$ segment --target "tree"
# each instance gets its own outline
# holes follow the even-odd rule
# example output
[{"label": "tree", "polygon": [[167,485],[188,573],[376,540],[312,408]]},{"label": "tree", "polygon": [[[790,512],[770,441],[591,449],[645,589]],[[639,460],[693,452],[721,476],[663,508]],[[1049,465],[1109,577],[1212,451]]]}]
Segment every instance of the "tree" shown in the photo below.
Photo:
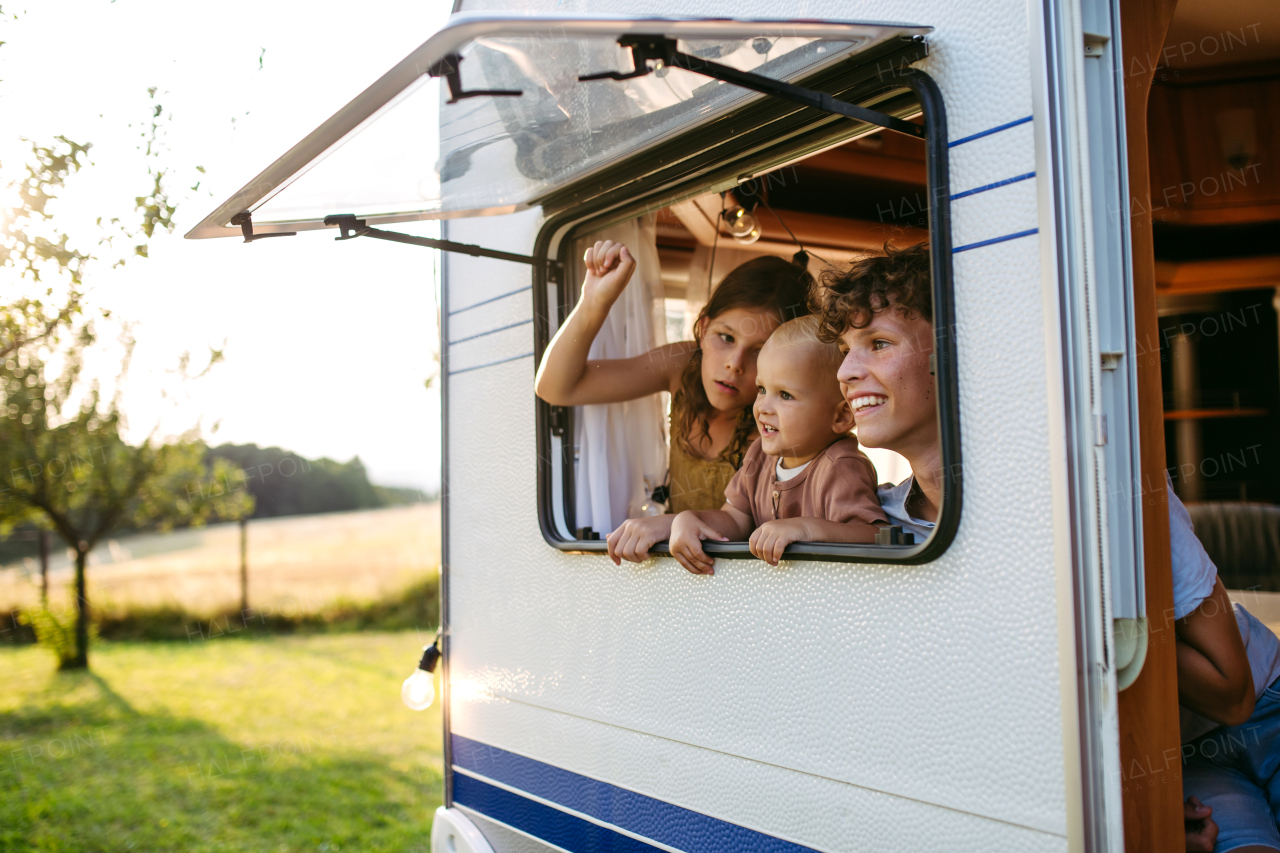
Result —
[{"label": "tree", "polygon": [[[0,523],[7,527],[26,521],[51,528],[74,553],[76,612],[74,642],[55,646],[62,669],[87,668],[90,620],[86,573],[88,555],[103,538],[122,527],[198,525],[212,519],[237,519],[252,512],[253,500],[246,490],[228,490],[224,484],[234,481],[230,464],[216,459],[212,467],[204,465],[206,449],[194,431],[166,440],[153,433],[135,445],[126,441],[120,389],[127,371],[133,341],[124,341],[125,356],[115,392],[108,399],[84,371],[84,354],[96,341],[91,323],[85,322],[59,346],[46,340],[24,342],[0,366],[0,389],[6,409],[0,416],[0,465],[6,480],[0,487]],[[44,614],[45,630],[57,630],[48,615]],[[62,362],[60,368],[51,370],[50,357]]]},{"label": "tree", "polygon": [[[194,431],[167,439],[154,431],[138,444],[128,443],[121,394],[133,344],[127,335],[116,390],[107,397],[85,371],[85,357],[95,342],[95,321],[109,322],[111,313],[100,308],[86,320],[84,281],[91,269],[121,267],[133,258],[147,258],[149,241],[157,231],[172,232],[176,207],[165,187],[165,170],[148,165],[148,189],[134,200],[134,218],[99,217],[97,233],[73,242],[49,208],[66,186],[68,178],[86,166],[91,145],[58,136],[52,145],[35,145],[24,175],[9,185],[16,202],[0,211],[0,281],[6,288],[0,304],[0,461],[0,533],[24,522],[55,532],[75,554],[76,622],[70,642],[53,642],[63,668],[87,668],[90,618],[85,572],[88,554],[100,540],[122,526],[200,524],[212,518],[237,518],[252,511],[252,496],[220,487],[230,473],[215,462],[213,471],[203,463],[205,449]],[[162,108],[151,88],[150,134],[144,133],[146,163],[158,156]],[[47,634],[63,630],[46,610],[40,617]],[[214,351],[210,366],[222,357]]]},{"label": "tree", "polygon": [[[85,358],[95,343],[95,322],[110,322],[109,311],[86,309],[85,282],[91,271],[119,268],[136,258],[147,258],[155,232],[172,232],[177,205],[166,186],[171,171],[158,165],[164,146],[164,125],[169,119],[151,87],[148,122],[143,123],[138,150],[146,167],[146,189],[133,199],[132,211],[99,211],[95,228],[70,234],[56,203],[71,177],[89,165],[90,144],[58,136],[47,146],[31,142],[32,157],[21,176],[7,185],[13,200],[0,213],[0,378],[0,534],[23,522],[56,532],[74,553],[77,608],[73,640],[56,645],[63,668],[87,668],[90,618],[85,572],[88,554],[99,541],[122,526],[200,524],[212,518],[238,518],[253,511],[253,499],[245,490],[229,491],[230,471],[227,463],[204,464],[205,449],[195,430],[167,438],[156,429],[136,444],[129,441],[121,397],[132,351],[132,339],[125,330],[120,370],[113,391],[107,395],[85,369]],[[184,355],[177,373],[186,380],[189,359]],[[125,171],[133,164],[112,162],[111,168]],[[41,616],[47,628],[52,621],[46,607]],[[215,350],[209,366],[222,358]]]},{"label": "tree", "polygon": [[[84,266],[92,257],[68,246],[68,235],[44,226],[53,218],[47,212],[48,203],[56,199],[54,192],[65,186],[66,178],[84,165],[90,146],[58,136],[59,149],[32,144],[33,160],[26,165],[26,175],[9,185],[16,191],[17,203],[6,208],[0,216],[0,269],[10,281],[14,273],[38,286],[35,295],[17,296],[0,305],[0,358],[6,358],[25,343],[50,339],[82,312]],[[61,286],[57,288],[46,280],[50,272]]]}]

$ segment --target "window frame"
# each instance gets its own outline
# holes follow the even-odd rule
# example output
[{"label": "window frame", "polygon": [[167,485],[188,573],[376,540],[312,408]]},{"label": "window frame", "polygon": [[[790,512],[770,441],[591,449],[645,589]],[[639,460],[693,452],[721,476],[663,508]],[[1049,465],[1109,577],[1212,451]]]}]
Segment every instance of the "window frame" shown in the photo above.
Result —
[{"label": "window frame", "polygon": [[[740,176],[762,174],[777,166],[866,133],[868,126],[764,97],[659,146],[541,199],[546,217],[535,241],[535,257],[556,257],[571,270],[570,248],[576,235],[696,195],[737,186]],[[956,536],[962,511],[962,475],[953,283],[948,148],[945,107],[939,87],[928,74],[909,66],[927,53],[923,42],[914,41],[858,56],[849,68],[834,69],[804,82],[806,86],[893,114],[884,104],[909,96],[925,117],[927,190],[933,202],[929,209],[939,434],[944,471],[943,502],[933,535],[924,542],[909,546],[796,543],[786,548],[785,559],[831,562],[925,564],[942,556]],[[560,514],[571,531],[574,509],[574,454],[564,452],[557,461],[552,440],[555,429],[571,447],[575,428],[573,407],[553,407],[536,397],[538,523],[547,544],[567,554],[606,554],[606,541],[566,538],[555,519]],[[554,310],[557,329],[576,302],[577,282],[556,282],[541,265],[533,269],[534,364],[540,364],[552,334],[550,319]],[[754,559],[745,542],[703,544],[709,556],[731,559]],[[557,513],[552,465],[560,466],[561,504]],[[669,555],[665,542],[650,550],[652,554]],[[734,123],[752,130],[735,134]]]}]

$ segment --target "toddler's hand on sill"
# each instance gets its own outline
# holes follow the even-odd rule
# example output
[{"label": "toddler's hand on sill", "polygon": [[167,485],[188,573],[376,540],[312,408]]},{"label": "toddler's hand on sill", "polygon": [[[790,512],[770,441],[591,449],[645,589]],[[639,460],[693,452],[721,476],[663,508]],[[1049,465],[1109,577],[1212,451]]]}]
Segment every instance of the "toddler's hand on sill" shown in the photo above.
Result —
[{"label": "toddler's hand on sill", "polygon": [[752,554],[773,566],[777,566],[784,554],[785,548],[790,544],[797,541],[805,541],[811,538],[803,519],[782,519],[765,522],[753,531],[749,540],[749,547]]},{"label": "toddler's hand on sill", "polygon": [[714,559],[708,556],[703,549],[701,544],[703,540],[727,541],[727,539],[691,511],[686,511],[675,516],[671,524],[670,543],[671,555],[685,568],[692,573],[714,575]]}]

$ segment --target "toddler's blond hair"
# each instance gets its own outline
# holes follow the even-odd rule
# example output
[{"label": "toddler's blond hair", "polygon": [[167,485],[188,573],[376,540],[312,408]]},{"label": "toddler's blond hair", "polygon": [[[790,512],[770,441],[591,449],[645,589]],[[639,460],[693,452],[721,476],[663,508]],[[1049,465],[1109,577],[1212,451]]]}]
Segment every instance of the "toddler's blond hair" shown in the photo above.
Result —
[{"label": "toddler's blond hair", "polygon": [[832,380],[836,382],[836,373],[844,358],[837,344],[824,342],[819,336],[820,318],[815,315],[809,315],[785,322],[776,328],[765,344],[765,348],[778,347],[804,346],[811,349],[815,366],[828,372]]}]

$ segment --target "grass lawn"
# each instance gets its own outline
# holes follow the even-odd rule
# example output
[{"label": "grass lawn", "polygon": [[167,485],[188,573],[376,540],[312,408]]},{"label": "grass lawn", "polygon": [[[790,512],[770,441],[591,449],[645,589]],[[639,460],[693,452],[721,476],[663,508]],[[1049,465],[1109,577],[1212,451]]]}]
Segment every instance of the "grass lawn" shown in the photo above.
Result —
[{"label": "grass lawn", "polygon": [[428,851],[431,816],[442,797],[439,708],[415,714],[400,704],[399,689],[428,637],[413,632],[251,638],[240,636],[187,643],[98,643],[91,651],[92,673],[56,673],[51,653],[36,647],[0,648],[0,851]]}]

